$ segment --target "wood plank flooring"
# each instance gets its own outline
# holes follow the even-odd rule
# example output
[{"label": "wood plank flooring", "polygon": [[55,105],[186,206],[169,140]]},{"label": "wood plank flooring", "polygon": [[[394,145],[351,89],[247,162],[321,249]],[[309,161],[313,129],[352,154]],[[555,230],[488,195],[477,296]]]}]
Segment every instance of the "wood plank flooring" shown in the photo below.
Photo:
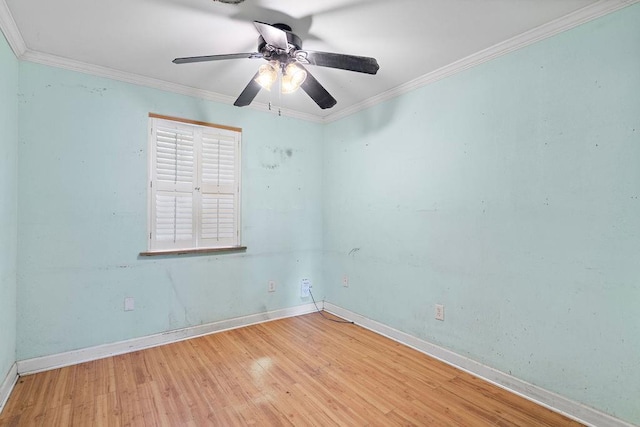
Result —
[{"label": "wood plank flooring", "polygon": [[220,333],[154,348],[27,376],[20,378],[0,417],[0,426],[300,426],[573,426],[580,424],[400,344],[355,325],[332,322],[315,313]]}]

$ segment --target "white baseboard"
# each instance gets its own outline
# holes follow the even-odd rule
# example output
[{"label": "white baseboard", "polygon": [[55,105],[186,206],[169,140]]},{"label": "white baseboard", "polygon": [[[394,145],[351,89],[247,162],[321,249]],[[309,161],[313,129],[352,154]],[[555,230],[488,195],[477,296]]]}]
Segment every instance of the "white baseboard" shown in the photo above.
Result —
[{"label": "white baseboard", "polygon": [[56,354],[17,361],[17,371],[19,375],[31,374],[99,359],[107,357],[131,352],[223,331],[279,319],[301,315],[317,311],[312,303],[299,306],[261,313],[204,324],[123,341],[107,344]]},{"label": "white baseboard", "polygon": [[14,363],[9,370],[5,378],[0,384],[0,413],[1,413],[17,381],[18,377],[18,370],[17,365],[18,364]]},{"label": "white baseboard", "polygon": [[343,318],[354,322],[358,325],[410,347],[498,386],[552,410],[589,426],[606,427],[634,427],[633,425],[617,418],[524,381],[441,347],[415,337],[328,302],[324,302],[324,310]]}]

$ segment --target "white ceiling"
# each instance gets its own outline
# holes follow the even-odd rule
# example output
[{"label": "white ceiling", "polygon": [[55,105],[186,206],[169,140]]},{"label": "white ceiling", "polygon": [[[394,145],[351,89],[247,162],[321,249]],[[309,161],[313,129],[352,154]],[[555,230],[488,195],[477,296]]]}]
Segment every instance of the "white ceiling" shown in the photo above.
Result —
[{"label": "white ceiling", "polygon": [[267,102],[303,116],[330,119],[354,111],[372,99],[381,99],[427,77],[460,64],[478,62],[601,15],[630,3],[626,0],[334,0],[311,1],[291,0],[246,0],[237,6],[208,0],[0,0],[7,3],[9,18],[2,19],[3,30],[24,42],[23,58],[81,69],[83,64],[94,70],[116,70],[136,77],[153,78],[148,82],[169,82],[168,87],[187,92],[193,88],[201,90],[210,98],[231,104],[254,75],[263,59],[244,59],[177,65],[170,62],[177,57],[257,51],[258,34],[251,21],[287,23],[303,40],[303,47],[308,49],[376,57],[381,67],[375,76],[339,70],[308,66],[312,73],[339,102],[330,110],[321,110],[302,90],[290,95],[262,91],[254,102],[254,107],[264,108]]}]

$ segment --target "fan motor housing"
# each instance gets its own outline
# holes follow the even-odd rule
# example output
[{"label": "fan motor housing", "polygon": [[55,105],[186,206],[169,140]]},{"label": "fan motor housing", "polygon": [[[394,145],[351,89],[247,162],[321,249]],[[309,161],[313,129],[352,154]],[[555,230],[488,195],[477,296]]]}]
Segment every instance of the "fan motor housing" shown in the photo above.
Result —
[{"label": "fan motor housing", "polygon": [[302,47],[302,39],[291,31],[291,27],[287,24],[277,23],[272,26],[282,30],[286,33],[287,41],[289,45],[289,49],[285,52],[267,45],[267,44],[262,36],[259,37],[258,50],[267,60],[276,60],[282,63],[287,63],[291,61],[290,51],[295,50],[300,50]]}]

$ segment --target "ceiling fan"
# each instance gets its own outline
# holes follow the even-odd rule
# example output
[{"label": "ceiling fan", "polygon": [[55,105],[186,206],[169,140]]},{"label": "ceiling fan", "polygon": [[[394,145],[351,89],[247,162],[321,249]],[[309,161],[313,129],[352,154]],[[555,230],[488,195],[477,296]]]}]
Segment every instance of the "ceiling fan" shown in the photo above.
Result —
[{"label": "ceiling fan", "polygon": [[177,58],[172,63],[180,64],[209,61],[245,58],[253,59],[262,58],[269,62],[260,66],[258,71],[233,104],[240,107],[249,105],[257,95],[262,87],[269,90],[278,77],[278,72],[282,74],[281,89],[282,93],[290,93],[300,88],[309,95],[320,108],[325,109],[333,107],[337,102],[325,88],[305,69],[304,65],[314,65],[370,74],[376,74],[379,68],[376,58],[306,50],[302,50],[302,40],[291,31],[291,27],[285,24],[270,24],[254,21],[254,24],[260,35],[258,42],[258,52],[215,55]]}]

